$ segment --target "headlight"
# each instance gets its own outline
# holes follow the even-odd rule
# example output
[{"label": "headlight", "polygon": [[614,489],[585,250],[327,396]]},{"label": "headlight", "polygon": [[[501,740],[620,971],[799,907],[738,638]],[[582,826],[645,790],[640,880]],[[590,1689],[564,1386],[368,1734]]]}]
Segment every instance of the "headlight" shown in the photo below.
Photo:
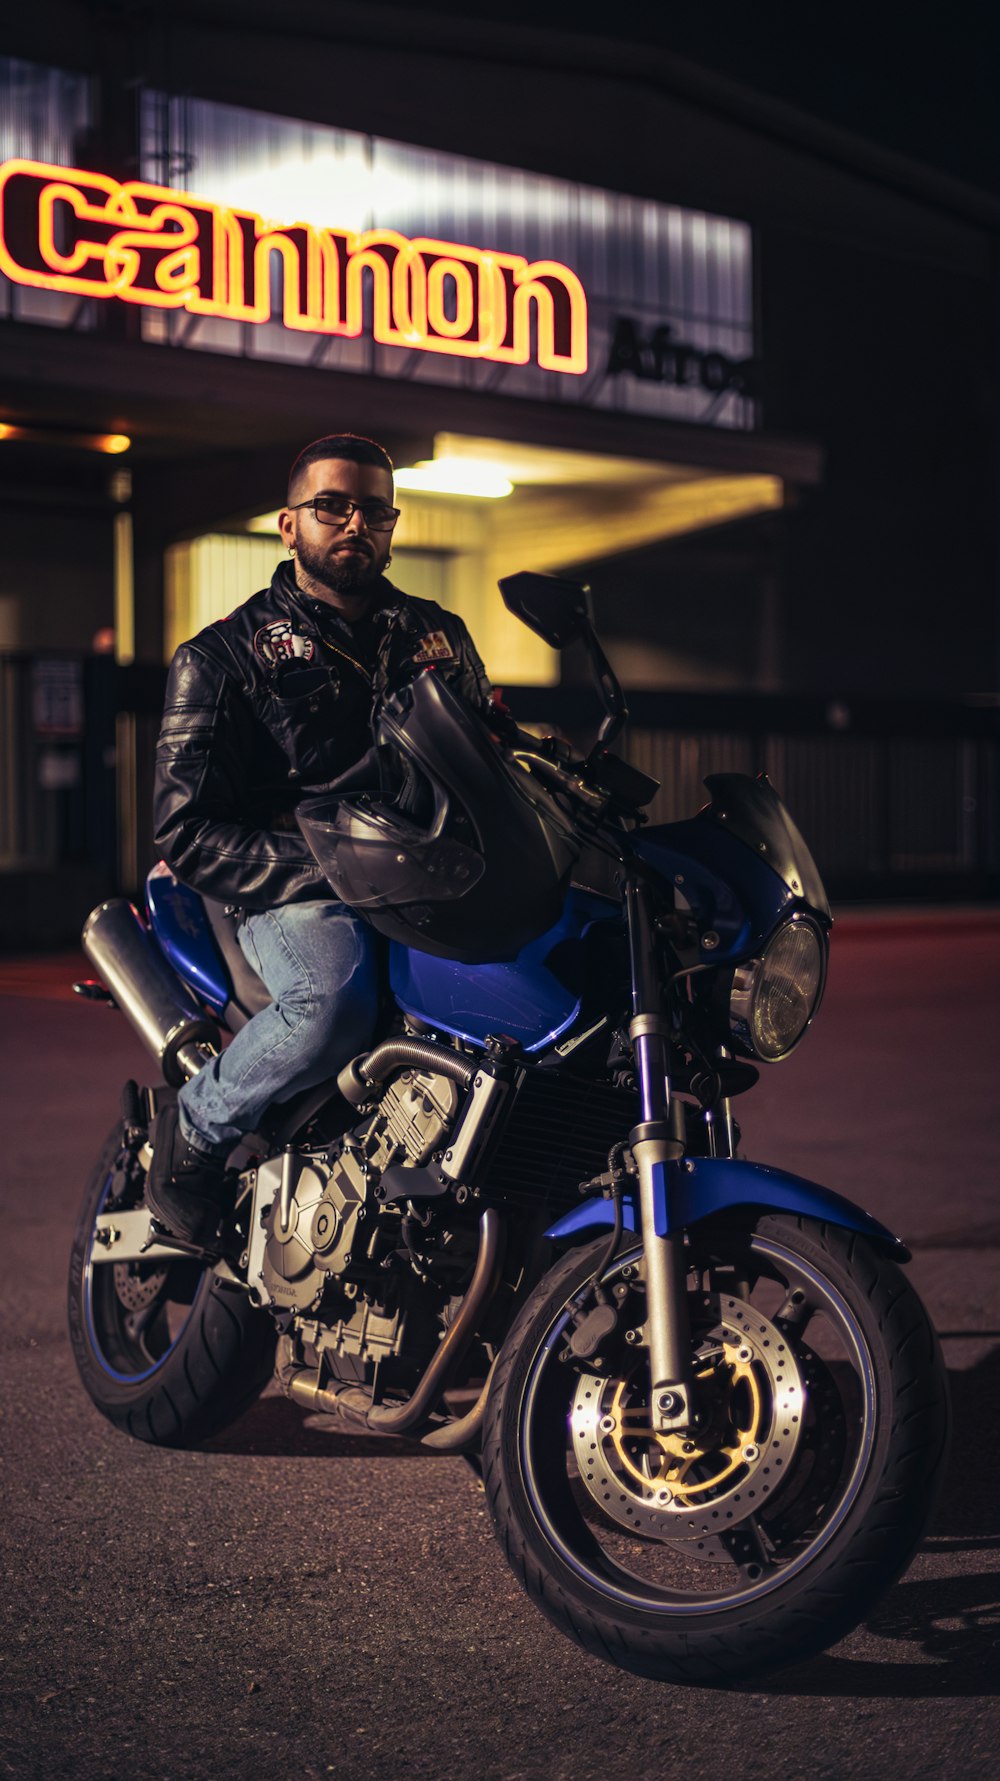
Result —
[{"label": "headlight", "polygon": [[731,1036],[746,1050],[763,1061],[779,1061],[793,1051],[818,1007],[824,985],[826,956],[825,945],[816,928],[807,920],[795,917],[779,929],[762,956],[736,968],[728,1006]]}]

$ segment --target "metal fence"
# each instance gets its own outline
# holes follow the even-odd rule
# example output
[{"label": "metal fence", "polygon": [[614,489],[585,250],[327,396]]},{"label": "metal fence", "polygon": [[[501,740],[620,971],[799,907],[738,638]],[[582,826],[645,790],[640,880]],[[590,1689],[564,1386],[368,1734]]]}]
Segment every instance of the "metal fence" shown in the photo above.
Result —
[{"label": "metal fence", "polygon": [[[669,822],[692,816],[706,801],[703,780],[714,772],[767,773],[806,837],[834,899],[993,898],[1000,892],[1000,707],[926,701],[844,702],[782,696],[640,692],[629,695],[631,718],[621,749],[634,764],[661,782],[661,790],[648,810],[651,822]],[[582,689],[519,689],[504,696],[519,720],[561,728],[573,741],[583,745],[595,734],[599,715],[592,695]]]},{"label": "metal fence", "polygon": [[86,913],[99,898],[120,890],[131,894],[138,889],[152,856],[150,812],[153,756],[164,687],[163,669],[120,669],[110,658],[60,654],[0,654],[0,948],[31,946],[75,938]]},{"label": "metal fence", "polygon": [[[96,838],[91,803],[97,777],[91,751],[97,737],[87,735],[88,674],[81,658],[0,656],[0,871],[44,869],[91,853]],[[106,762],[111,784],[114,762]]]},{"label": "metal fence", "polygon": [[[1000,708],[914,700],[846,703],[782,696],[645,692],[630,694],[631,720],[622,749],[634,763],[662,783],[649,820],[663,823],[691,816],[706,801],[702,780],[713,771],[767,772],[806,836],[834,900],[988,899],[1000,896]],[[160,667],[119,668],[108,659],[62,655],[0,656],[0,890],[8,907],[29,875],[36,884],[75,865],[110,891],[137,892],[153,857],[150,814],[153,760],[165,675]],[[504,696],[518,720],[560,730],[582,746],[594,736],[600,716],[592,691],[567,687],[508,689]]]}]

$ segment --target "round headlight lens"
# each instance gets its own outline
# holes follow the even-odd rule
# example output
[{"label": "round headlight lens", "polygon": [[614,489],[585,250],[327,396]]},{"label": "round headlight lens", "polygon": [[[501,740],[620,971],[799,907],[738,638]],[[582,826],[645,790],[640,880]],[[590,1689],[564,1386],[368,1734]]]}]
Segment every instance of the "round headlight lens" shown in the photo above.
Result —
[{"label": "round headlight lens", "polygon": [[780,929],[761,957],[736,970],[730,1000],[730,1025],[733,1035],[762,1061],[778,1061],[788,1055],[802,1037],[818,1005],[823,988],[825,957],[823,944],[815,928],[807,921],[791,920]]}]

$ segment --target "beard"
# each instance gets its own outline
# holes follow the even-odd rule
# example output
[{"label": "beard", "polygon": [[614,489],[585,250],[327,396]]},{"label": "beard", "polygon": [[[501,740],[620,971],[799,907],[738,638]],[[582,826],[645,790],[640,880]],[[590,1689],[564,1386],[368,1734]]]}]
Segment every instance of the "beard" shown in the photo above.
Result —
[{"label": "beard", "polygon": [[348,551],[338,556],[328,556],[299,541],[296,550],[297,562],[311,580],[335,593],[345,594],[358,593],[374,586],[381,576],[383,564],[363,551]]}]

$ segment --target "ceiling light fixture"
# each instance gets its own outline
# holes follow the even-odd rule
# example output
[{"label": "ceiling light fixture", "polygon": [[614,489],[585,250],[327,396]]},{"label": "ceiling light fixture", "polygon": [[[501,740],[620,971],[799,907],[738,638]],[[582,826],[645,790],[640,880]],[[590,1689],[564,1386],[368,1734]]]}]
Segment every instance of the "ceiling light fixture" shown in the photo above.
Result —
[{"label": "ceiling light fixture", "polygon": [[515,486],[498,467],[487,462],[454,457],[419,460],[416,465],[396,471],[394,479],[396,489],[414,493],[487,499],[498,499],[511,495]]},{"label": "ceiling light fixture", "polygon": [[118,455],[129,450],[132,444],[131,437],[123,434],[97,434],[73,432],[5,422],[0,424],[0,440],[36,444],[45,444],[94,451],[110,455]]}]

